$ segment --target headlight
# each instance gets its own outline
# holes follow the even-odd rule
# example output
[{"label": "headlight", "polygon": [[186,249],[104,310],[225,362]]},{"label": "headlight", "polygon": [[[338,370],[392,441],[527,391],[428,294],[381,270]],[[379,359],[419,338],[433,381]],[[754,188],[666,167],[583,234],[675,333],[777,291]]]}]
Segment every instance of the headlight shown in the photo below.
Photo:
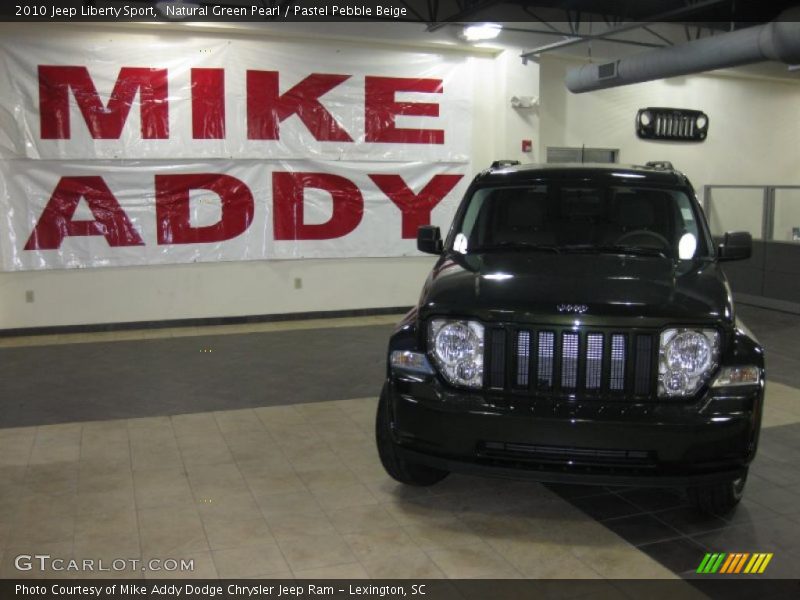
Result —
[{"label": "headlight", "polygon": [[712,370],[717,367],[719,355],[719,333],[714,330],[669,329],[662,332],[660,339],[659,360],[659,395],[663,397],[679,397],[693,395],[707,379]]},{"label": "headlight", "polygon": [[467,387],[478,388],[483,386],[484,328],[480,323],[472,321],[434,319],[429,325],[428,347],[443,377],[451,384]]}]

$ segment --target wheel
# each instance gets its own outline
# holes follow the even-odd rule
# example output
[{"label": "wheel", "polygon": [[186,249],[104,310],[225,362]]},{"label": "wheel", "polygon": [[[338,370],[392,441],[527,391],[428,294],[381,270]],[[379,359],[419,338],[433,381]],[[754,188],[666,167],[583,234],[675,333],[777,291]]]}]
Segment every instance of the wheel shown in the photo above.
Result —
[{"label": "wheel", "polygon": [[738,504],[743,496],[746,480],[746,474],[735,480],[717,484],[688,488],[687,494],[692,505],[700,511],[707,514],[724,515],[732,511]]},{"label": "wheel", "polygon": [[391,436],[391,424],[386,387],[384,385],[379,401],[376,419],[376,441],[380,460],[387,473],[394,479],[404,484],[418,486],[429,486],[439,482],[447,476],[449,472],[408,461],[400,455]]}]

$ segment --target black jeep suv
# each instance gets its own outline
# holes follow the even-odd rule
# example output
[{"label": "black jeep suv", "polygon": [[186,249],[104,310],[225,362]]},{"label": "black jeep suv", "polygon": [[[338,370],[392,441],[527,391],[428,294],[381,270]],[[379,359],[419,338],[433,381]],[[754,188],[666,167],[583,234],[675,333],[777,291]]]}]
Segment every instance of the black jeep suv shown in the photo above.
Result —
[{"label": "black jeep suv", "polygon": [[386,380],[379,402],[376,430],[380,458],[389,475],[402,483],[431,486],[451,472],[482,473],[555,482],[682,487],[700,510],[724,514],[741,499],[749,464],[756,454],[764,394],[764,355],[757,341],[735,314],[731,291],[720,263],[749,257],[752,243],[749,233],[728,233],[716,248],[690,182],[667,163],[641,167],[582,165],[511,166],[497,163],[472,181],[444,243],[437,227],[425,226],[418,231],[418,249],[440,256],[423,287],[419,302],[398,325],[389,342]]}]

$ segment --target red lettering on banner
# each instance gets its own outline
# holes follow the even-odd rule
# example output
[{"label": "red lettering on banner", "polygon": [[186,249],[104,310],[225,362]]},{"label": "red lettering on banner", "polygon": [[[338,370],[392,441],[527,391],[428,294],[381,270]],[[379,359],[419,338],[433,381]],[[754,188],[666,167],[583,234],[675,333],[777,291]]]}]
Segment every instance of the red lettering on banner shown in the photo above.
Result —
[{"label": "red lettering on banner", "polygon": [[[214,173],[198,174],[155,175],[157,235],[158,244],[182,244],[219,242],[231,239],[243,233],[252,223],[254,212],[254,202],[251,191],[245,183],[238,179],[229,175]],[[190,220],[190,190],[209,190],[219,196],[221,204],[221,218],[216,224],[198,227],[192,227]]]},{"label": "red lettering on banner", "polygon": [[52,66],[40,65],[38,69],[39,79],[39,102],[41,135],[42,139],[67,139],[71,138],[68,93],[71,89],[93,139],[119,139],[137,91],[140,99],[141,136],[145,139],[167,139],[169,135],[167,69],[157,69],[122,67],[106,106],[102,102],[87,68],[78,66]]},{"label": "red lettering on banner", "polygon": [[194,139],[225,139],[225,88],[224,69],[218,68],[192,68],[191,74],[192,122],[192,134]]},{"label": "red lettering on banner", "polygon": [[[238,178],[220,173],[184,174],[155,175],[155,211],[157,244],[166,245],[224,242],[243,234],[254,221],[255,203],[250,187]],[[363,217],[364,203],[362,194],[356,184],[342,176],[326,173],[292,172],[273,172],[272,180],[273,239],[277,241],[310,240],[328,240],[346,236],[358,227]],[[50,250],[59,248],[67,236],[104,236],[111,247],[142,246],[144,242],[102,177],[98,176],[61,177],[25,246],[24,250]],[[419,226],[429,224],[432,210],[451,192],[464,175],[457,174],[437,174],[417,193],[411,190],[401,176],[396,174],[371,174],[369,179],[400,209],[402,216],[402,239],[413,239]],[[217,195],[222,215],[213,225],[194,226],[191,221],[191,190],[205,190]],[[332,204],[331,217],[324,223],[307,223],[305,217],[305,192],[309,189],[321,190],[330,195]],[[74,220],[74,214],[81,200],[85,200],[95,220]]]},{"label": "red lettering on banner", "polygon": [[279,94],[279,73],[275,71],[247,70],[247,123],[248,139],[265,140],[279,140],[279,123],[292,115],[297,115],[317,141],[353,142],[352,138],[327,109],[320,102],[319,98],[349,78],[349,75],[322,74],[311,74],[289,90],[283,94]]},{"label": "red lettering on banner", "polygon": [[[71,139],[70,90],[93,139],[120,139],[137,92],[140,100],[141,135],[143,139],[169,139],[168,73],[166,69],[130,67],[122,67],[106,104],[102,101],[86,66],[39,65],[38,70],[41,139]],[[321,102],[323,96],[350,78],[350,75],[313,73],[282,94],[279,88],[279,71],[248,70],[246,76],[247,110],[247,137],[252,140],[280,140],[280,123],[295,114],[317,141],[354,142],[352,137]],[[430,102],[400,102],[395,99],[398,92],[443,94],[442,79],[366,76],[364,90],[365,138],[367,142],[440,145],[445,143],[445,130],[397,127],[397,116],[439,117],[441,105]],[[224,68],[191,68],[192,133],[194,139],[224,139],[226,134]]]},{"label": "red lettering on banner", "polygon": [[432,209],[441,202],[448,193],[452,190],[462,177],[462,175],[436,175],[422,189],[419,194],[415,194],[406,184],[400,175],[376,174],[368,176],[379,187],[402,212],[402,239],[416,239],[418,227],[430,224],[430,220]]},{"label": "red lettering on banner", "polygon": [[[98,176],[85,176],[81,177],[62,177],[58,183],[24,248],[26,250],[50,250],[60,248],[64,238],[68,236],[105,236],[109,246],[116,247],[145,245],[143,241],[103,179]],[[91,221],[72,220],[81,198],[85,200],[95,220]]]},{"label": "red lettering on banner", "polygon": [[442,80],[428,79],[380,77],[366,76],[365,81],[365,133],[367,142],[437,144],[444,144],[444,131],[435,129],[397,128],[396,123],[396,115],[439,117],[439,105],[435,103],[397,102],[394,95],[399,92],[443,93]]},{"label": "red lettering on banner", "polygon": [[[357,186],[349,180],[340,176],[323,173],[298,173],[277,172],[273,174],[273,204],[274,240],[318,240],[342,237],[353,231],[359,224],[363,215],[363,198]],[[304,220],[304,191],[308,188],[321,189],[331,195],[333,206],[332,216],[327,222],[320,224],[306,224]]]}]

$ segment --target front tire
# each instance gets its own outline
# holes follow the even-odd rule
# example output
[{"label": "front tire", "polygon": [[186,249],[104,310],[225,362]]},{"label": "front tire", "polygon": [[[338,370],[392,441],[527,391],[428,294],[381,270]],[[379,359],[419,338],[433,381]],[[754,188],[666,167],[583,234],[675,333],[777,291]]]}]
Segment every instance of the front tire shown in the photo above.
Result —
[{"label": "front tire", "polygon": [[391,421],[389,412],[387,386],[385,384],[379,400],[376,421],[376,442],[381,463],[388,474],[397,481],[404,484],[416,486],[429,486],[437,483],[447,476],[449,472],[408,461],[399,454],[397,446],[392,439],[391,432]]},{"label": "front tire", "polygon": [[746,472],[741,478],[727,482],[704,486],[688,488],[687,493],[690,502],[696,509],[705,514],[724,515],[734,510],[742,498],[746,482]]}]

